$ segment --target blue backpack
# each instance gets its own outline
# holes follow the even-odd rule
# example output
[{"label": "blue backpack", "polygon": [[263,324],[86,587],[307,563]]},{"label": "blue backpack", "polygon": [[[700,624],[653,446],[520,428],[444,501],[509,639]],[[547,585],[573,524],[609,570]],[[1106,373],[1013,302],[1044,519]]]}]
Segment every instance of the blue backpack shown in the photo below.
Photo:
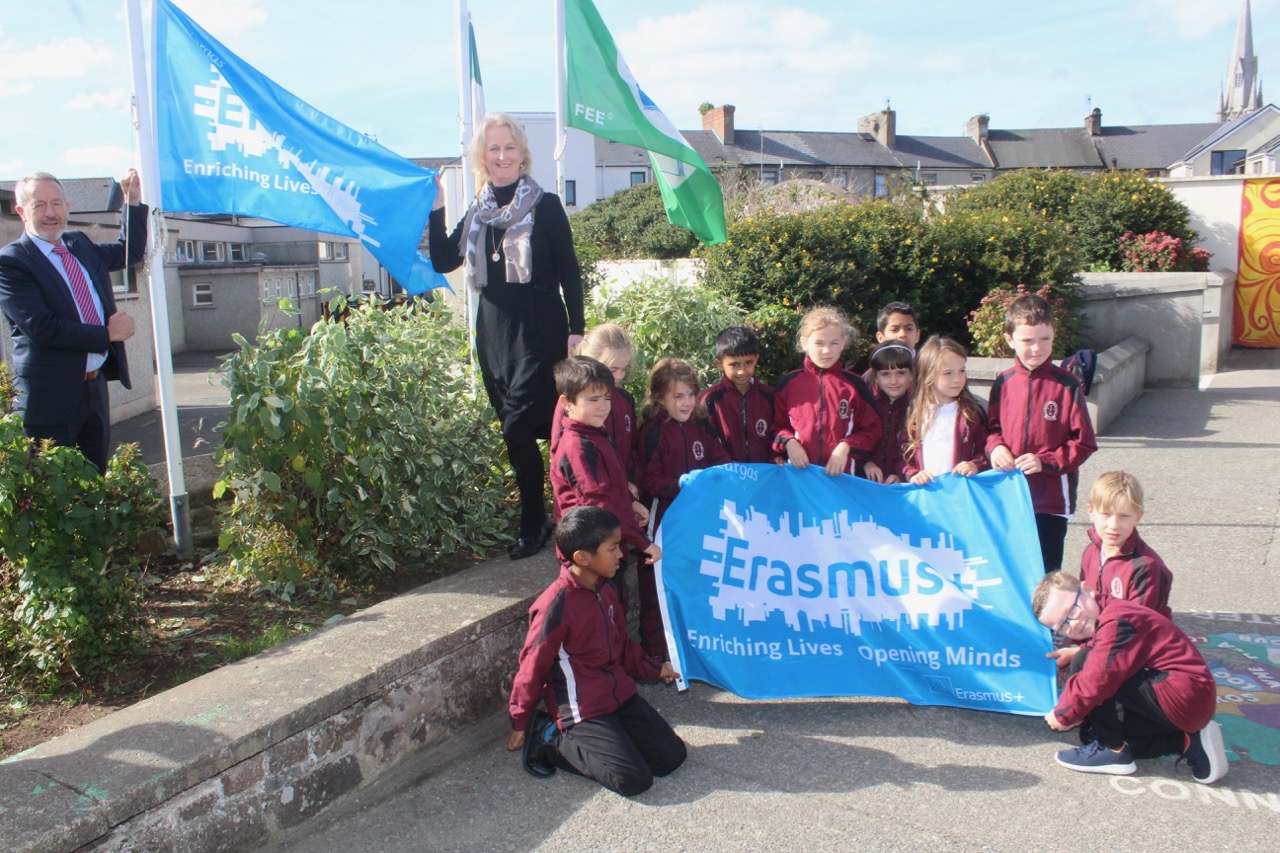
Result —
[{"label": "blue backpack", "polygon": [[1081,349],[1070,355],[1061,362],[1061,367],[1076,376],[1081,382],[1086,396],[1090,393],[1096,370],[1097,362],[1097,353],[1091,349]]}]

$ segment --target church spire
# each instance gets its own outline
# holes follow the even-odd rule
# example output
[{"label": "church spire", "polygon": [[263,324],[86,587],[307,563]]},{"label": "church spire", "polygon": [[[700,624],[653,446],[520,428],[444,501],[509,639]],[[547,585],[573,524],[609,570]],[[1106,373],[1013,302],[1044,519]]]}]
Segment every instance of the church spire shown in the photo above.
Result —
[{"label": "church spire", "polygon": [[1229,121],[1255,111],[1263,106],[1261,99],[1261,87],[1257,71],[1257,58],[1253,52],[1251,17],[1251,8],[1249,0],[1243,0],[1233,55],[1228,65],[1224,96],[1220,95],[1217,117],[1218,122]]}]

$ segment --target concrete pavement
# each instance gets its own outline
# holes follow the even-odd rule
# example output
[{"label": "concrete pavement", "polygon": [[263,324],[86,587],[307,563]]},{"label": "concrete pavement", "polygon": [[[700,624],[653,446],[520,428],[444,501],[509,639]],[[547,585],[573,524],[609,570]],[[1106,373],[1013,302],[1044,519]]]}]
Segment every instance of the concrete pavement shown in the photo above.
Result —
[{"label": "concrete pavement", "polygon": [[[173,355],[174,394],[178,412],[180,442],[183,458],[213,453],[222,439],[215,427],[225,420],[228,412],[228,392],[215,372],[220,365],[220,352],[189,352]],[[158,409],[111,425],[113,446],[134,442],[140,445],[145,463],[149,465],[165,462],[165,449],[161,416]]]},{"label": "concrete pavement", "polygon": [[[1280,819],[1280,549],[1276,533],[1280,500],[1280,351],[1237,350],[1206,389],[1150,389],[1111,426],[1082,475],[1083,490],[1101,472],[1123,468],[1140,477],[1148,497],[1142,536],[1165,558],[1175,576],[1171,602],[1184,629],[1199,637],[1220,681],[1218,715],[1233,756],[1229,776],[1213,786],[1198,786],[1171,758],[1140,762],[1136,776],[1115,778],[1074,773],[1053,764],[1053,751],[1074,743],[1075,735],[1055,735],[1039,719],[911,705],[883,699],[747,701],[702,684],[681,695],[663,686],[642,688],[691,746],[687,764],[642,796],[627,801],[564,772],[536,782],[504,748],[507,724],[501,714],[408,761],[404,768],[311,822],[280,851],[485,851],[688,850],[1049,851],[1108,846],[1129,851],[1273,851]],[[1068,555],[1078,555],[1085,541],[1083,512],[1068,533]]]}]

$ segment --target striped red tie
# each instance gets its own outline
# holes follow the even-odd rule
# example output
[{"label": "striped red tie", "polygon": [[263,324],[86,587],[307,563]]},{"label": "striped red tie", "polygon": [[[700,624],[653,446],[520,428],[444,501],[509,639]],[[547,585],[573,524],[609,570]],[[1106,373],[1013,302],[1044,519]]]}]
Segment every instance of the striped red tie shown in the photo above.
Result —
[{"label": "striped red tie", "polygon": [[94,301],[88,284],[80,267],[65,245],[53,246],[53,252],[59,257],[71,286],[79,311],[84,322],[90,325],[103,325],[102,318]]}]

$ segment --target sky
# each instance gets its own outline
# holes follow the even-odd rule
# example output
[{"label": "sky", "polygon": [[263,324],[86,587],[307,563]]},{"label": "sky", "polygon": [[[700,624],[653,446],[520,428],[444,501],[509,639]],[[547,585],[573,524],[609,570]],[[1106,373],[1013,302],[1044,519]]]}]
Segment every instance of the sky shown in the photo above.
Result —
[{"label": "sky", "polygon": [[[992,128],[1078,127],[1093,106],[1102,109],[1104,126],[1211,122],[1234,43],[1241,2],[1235,0],[646,0],[596,0],[596,5],[640,85],[680,129],[700,129],[699,103],[734,104],[739,129],[852,131],[857,117],[892,105],[899,134],[959,136],[970,116],[987,112]],[[455,0],[176,0],[177,5],[240,57],[305,101],[405,157],[454,156],[459,150]],[[0,181],[42,169],[66,178],[118,175],[138,160],[129,105],[132,82],[122,0],[0,0]],[[488,108],[495,111],[550,112],[555,108],[553,0],[470,0]],[[1266,98],[1272,69],[1280,88],[1280,0],[1252,0],[1253,36]],[[147,21],[151,0],[141,0]]]}]

